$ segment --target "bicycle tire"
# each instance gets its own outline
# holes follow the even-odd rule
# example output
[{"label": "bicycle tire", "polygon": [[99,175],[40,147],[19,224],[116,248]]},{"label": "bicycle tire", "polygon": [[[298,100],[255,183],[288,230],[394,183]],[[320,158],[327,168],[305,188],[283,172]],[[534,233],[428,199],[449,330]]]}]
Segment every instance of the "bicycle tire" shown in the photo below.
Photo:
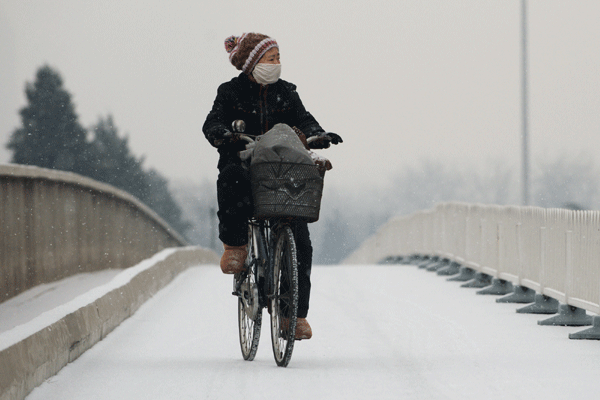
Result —
[{"label": "bicycle tire", "polygon": [[252,249],[252,235],[249,235],[248,250],[248,256],[245,265],[247,273],[245,278],[240,285],[241,289],[240,297],[238,299],[238,322],[240,347],[244,360],[250,361],[254,360],[259,345],[262,320],[262,307],[259,303],[259,299],[257,283],[257,276],[256,263],[253,262]]},{"label": "bicycle tire", "polygon": [[272,262],[272,273],[271,322],[271,335],[274,358],[278,366],[285,367],[289,364],[293,351],[297,318],[298,296],[298,280],[296,247],[294,237],[289,226],[284,226],[278,232],[274,250],[271,258]]}]

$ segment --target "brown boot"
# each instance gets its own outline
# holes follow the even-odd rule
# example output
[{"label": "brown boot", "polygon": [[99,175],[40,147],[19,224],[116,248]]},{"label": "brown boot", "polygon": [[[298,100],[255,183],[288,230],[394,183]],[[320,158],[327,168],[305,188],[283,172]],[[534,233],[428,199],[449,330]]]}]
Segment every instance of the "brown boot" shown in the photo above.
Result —
[{"label": "brown boot", "polygon": [[[306,318],[297,318],[295,336],[295,340],[311,339],[312,335],[312,331],[310,326]],[[283,336],[289,328],[289,319],[285,318],[281,318],[280,327]]]},{"label": "brown boot", "polygon": [[297,318],[296,328],[295,339],[297,340],[310,339],[312,336],[312,330],[306,318]]},{"label": "brown boot", "polygon": [[220,265],[221,269],[224,274],[234,274],[242,272],[244,269],[244,263],[247,257],[248,253],[247,249],[247,245],[237,246],[231,246],[224,244],[224,248],[225,250],[220,261]]}]

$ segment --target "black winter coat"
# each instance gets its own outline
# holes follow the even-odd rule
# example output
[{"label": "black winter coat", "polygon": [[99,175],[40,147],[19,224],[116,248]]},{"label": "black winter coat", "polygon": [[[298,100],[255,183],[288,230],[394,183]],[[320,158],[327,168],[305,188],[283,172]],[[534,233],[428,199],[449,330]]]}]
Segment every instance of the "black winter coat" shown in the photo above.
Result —
[{"label": "black winter coat", "polygon": [[[296,127],[309,137],[324,131],[311,114],[305,109],[293,84],[280,79],[275,83],[264,86],[251,81],[245,73],[241,73],[238,77],[220,85],[212,109],[208,115],[203,126],[203,131],[207,139],[213,145],[213,139],[221,137],[222,133],[231,130],[231,123],[235,120],[243,120],[246,124],[246,133],[252,135],[260,135],[265,133],[278,123],[284,123],[292,127]],[[244,149],[244,144],[240,142],[219,147],[220,158],[219,168],[232,158],[237,158],[237,152]]]}]

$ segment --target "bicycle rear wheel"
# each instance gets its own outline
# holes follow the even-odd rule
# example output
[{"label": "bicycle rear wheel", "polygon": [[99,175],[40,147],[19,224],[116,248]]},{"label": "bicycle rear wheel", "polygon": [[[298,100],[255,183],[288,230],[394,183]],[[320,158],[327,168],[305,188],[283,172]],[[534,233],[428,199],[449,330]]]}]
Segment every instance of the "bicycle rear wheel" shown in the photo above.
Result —
[{"label": "bicycle rear wheel", "polygon": [[245,263],[246,271],[240,275],[241,282],[239,283],[238,312],[239,337],[241,350],[244,360],[251,361],[255,358],[259,343],[262,320],[262,306],[260,305],[256,262],[253,262],[252,245],[253,236],[249,234],[248,252],[248,256]]},{"label": "bicycle rear wheel", "polygon": [[295,242],[290,226],[284,226],[278,233],[272,258],[272,275],[271,320],[271,334],[274,357],[278,366],[286,367],[291,359],[294,343],[297,317],[298,297],[297,255]]}]

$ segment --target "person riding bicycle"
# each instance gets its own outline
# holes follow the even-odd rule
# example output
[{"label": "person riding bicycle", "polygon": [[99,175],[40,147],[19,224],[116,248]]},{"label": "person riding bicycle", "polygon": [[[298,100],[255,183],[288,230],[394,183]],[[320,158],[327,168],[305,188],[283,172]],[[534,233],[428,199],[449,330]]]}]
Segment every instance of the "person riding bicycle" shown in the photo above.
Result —
[{"label": "person riding bicycle", "polygon": [[[243,166],[237,153],[245,149],[245,144],[230,131],[233,120],[243,120],[246,125],[246,132],[253,135],[263,135],[280,122],[294,128],[302,139],[314,136],[319,138],[309,145],[314,149],[330,147],[330,143],[337,144],[342,142],[342,138],[334,133],[326,133],[315,119],[304,107],[294,85],[279,78],[281,71],[279,47],[274,39],[260,33],[245,33],[238,37],[232,36],[225,40],[225,47],[230,61],[241,73],[230,81],[220,85],[212,108],[207,117],[202,129],[208,142],[219,151],[217,188],[219,228],[219,237],[225,247],[220,264],[223,273],[232,274],[242,272],[247,255],[248,227],[247,222],[253,211],[252,198],[249,173]],[[307,222],[297,221],[292,224],[297,247],[299,299],[297,316],[296,339],[309,339],[312,335],[312,330],[306,319],[308,311],[311,285],[312,248]]]}]

